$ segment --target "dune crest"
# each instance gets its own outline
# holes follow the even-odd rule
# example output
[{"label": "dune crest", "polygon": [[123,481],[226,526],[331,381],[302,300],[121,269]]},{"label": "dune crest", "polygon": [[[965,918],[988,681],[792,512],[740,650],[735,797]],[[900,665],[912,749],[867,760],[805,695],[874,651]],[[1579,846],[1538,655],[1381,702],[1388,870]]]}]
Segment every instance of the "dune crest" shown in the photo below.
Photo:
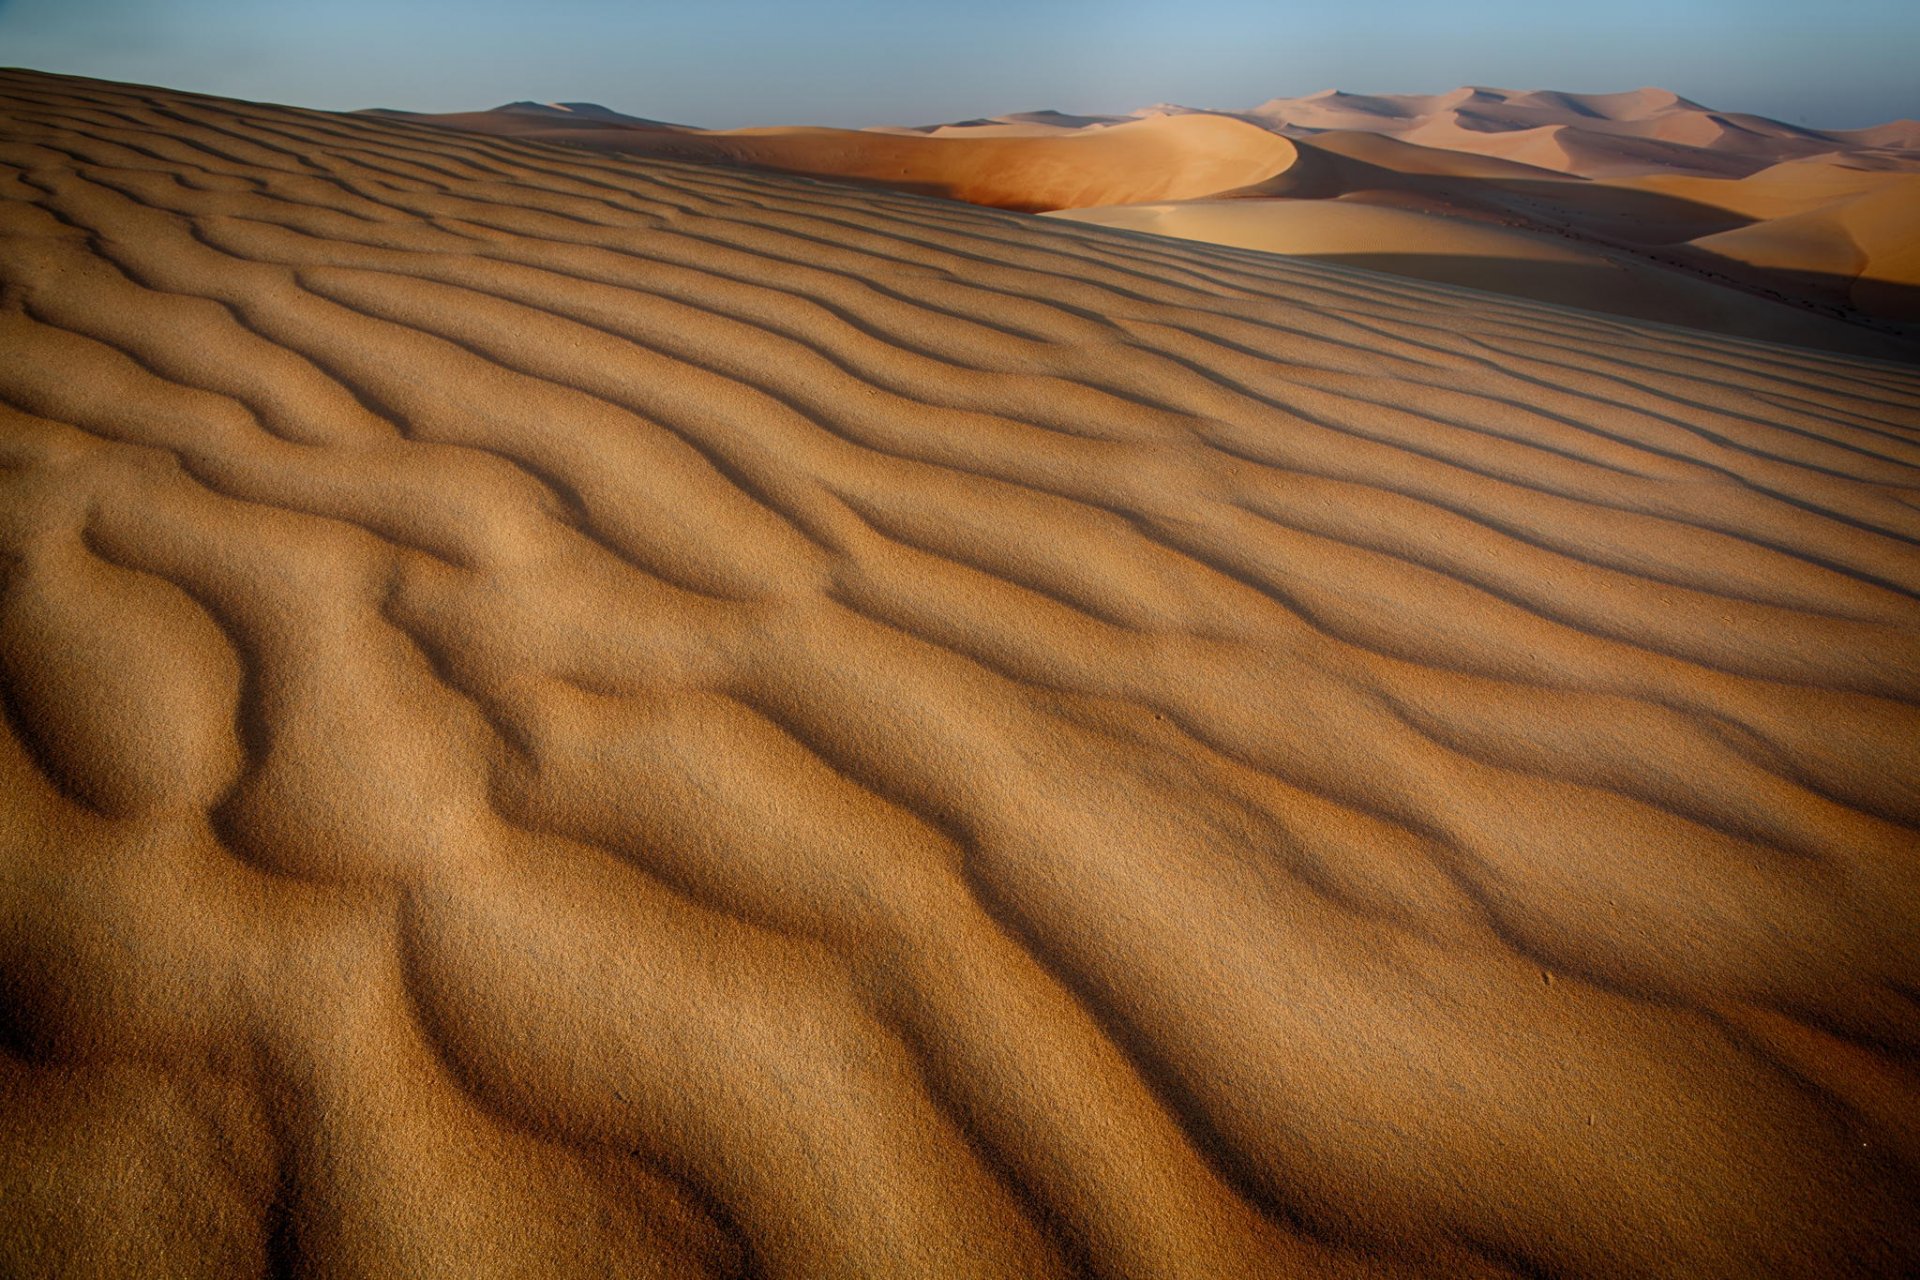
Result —
[{"label": "dune crest", "polygon": [[1711,337],[1249,252],[1139,237],[885,192],[17,71],[0,81],[0,1270],[137,1276],[1872,1276],[1920,1265],[1920,857],[1920,374],[1911,368]]}]

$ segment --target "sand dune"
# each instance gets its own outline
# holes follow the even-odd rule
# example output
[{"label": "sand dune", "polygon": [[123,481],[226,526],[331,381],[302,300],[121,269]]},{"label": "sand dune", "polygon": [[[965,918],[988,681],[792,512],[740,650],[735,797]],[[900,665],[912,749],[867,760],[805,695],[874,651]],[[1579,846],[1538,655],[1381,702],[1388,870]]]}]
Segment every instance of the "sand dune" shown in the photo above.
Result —
[{"label": "sand dune", "polygon": [[1516,131],[1484,131],[1446,120],[1429,122],[1400,134],[1407,141],[1425,146],[1492,156],[1588,178],[1612,178],[1676,172],[1734,177],[1752,173],[1767,162],[1740,153],[1728,154],[1707,148],[1650,137],[1599,133],[1569,125],[1547,125]]},{"label": "sand dune", "polygon": [[[1052,216],[1077,222],[1303,257],[1596,311],[1783,343],[1909,359],[1920,358],[1920,344],[1872,333],[1687,272],[1668,269],[1636,254],[1547,232],[1408,208],[1335,199],[1236,199],[1129,205],[1065,211]],[[1808,215],[1807,226],[1781,240],[1759,238],[1773,223],[1712,236],[1695,243],[1730,260],[1769,272],[1811,270],[1820,273],[1796,290],[1850,305],[1876,306],[1871,281],[1893,268],[1912,269],[1912,254],[1889,266],[1870,268],[1846,247],[1852,241],[1820,215]],[[1826,279],[1845,279],[1849,284],[1825,290]]]},{"label": "sand dune", "polygon": [[1440,95],[1359,95],[1329,91],[1298,98],[1275,98],[1246,114],[1281,130],[1307,135],[1326,130],[1375,132],[1421,145],[1505,158],[1585,177],[1612,177],[1681,172],[1702,176],[1741,176],[1787,159],[1850,150],[1912,145],[1902,123],[1849,133],[1817,131],[1750,114],[1717,111],[1667,90],[1648,88],[1611,95],[1466,87]]},{"label": "sand dune", "polygon": [[689,127],[618,112],[597,103],[581,102],[555,102],[549,103],[521,100],[495,108],[493,112],[525,115],[547,120],[588,121],[598,124],[664,128],[685,128]]},{"label": "sand dune", "polygon": [[1734,182],[1683,176],[1651,176],[1618,186],[1667,194],[1702,207],[1722,209],[1754,221],[1793,216],[1881,190],[1910,171],[1902,166],[1866,157],[1832,155],[1781,163]]},{"label": "sand dune", "polygon": [[[1881,358],[1920,359],[1919,298],[1906,279],[1920,250],[1920,221],[1912,195],[1886,196],[1844,213],[1835,203],[1880,190],[1920,166],[1920,157],[1889,148],[1894,134],[1820,134],[1756,117],[1721,114],[1663,90],[1604,95],[1464,89],[1440,96],[1364,96],[1332,92],[1270,102],[1248,113],[1211,113],[1165,104],[1125,117],[1026,112],[936,126],[858,131],[788,128],[709,131],[654,125],[587,104],[514,104],[481,114],[405,117],[441,127],[643,155],[794,172],[1032,212],[1070,212],[1073,220],[1303,256],[1594,310]],[[1263,200],[1262,211],[1226,207],[1224,200]],[[1755,223],[1817,211],[1777,229]],[[1273,202],[1340,202],[1316,209]]]},{"label": "sand dune", "polygon": [[1297,142],[1294,162],[1266,181],[1204,199],[1062,210],[1052,216],[1080,222],[1318,259],[1599,311],[1749,337],[1893,359],[1920,360],[1920,333],[1905,326],[1920,317],[1920,220],[1920,174],[1809,161],[1788,162],[1735,182],[1690,176],[1615,182],[1581,180],[1501,159],[1428,148],[1372,133],[1328,131]]},{"label": "sand dune", "polygon": [[1046,109],[1037,111],[1026,111],[929,126],[908,127],[892,126],[868,126],[883,131],[946,138],[976,138],[1000,136],[1057,136],[1064,133],[1131,122],[1138,117],[1114,115],[1089,115]]},{"label": "sand dune", "polygon": [[1680,178],[1645,179],[1642,188],[1739,213],[1752,221],[1691,240],[1694,249],[1761,270],[1809,295],[1829,297],[1859,311],[1909,322],[1920,321],[1920,174],[1901,167],[1864,165],[1830,156],[1778,165],[1736,182]]},{"label": "sand dune", "polygon": [[1018,119],[931,132],[779,127],[713,131],[618,126],[582,119],[558,121],[503,109],[485,113],[409,117],[422,123],[533,141],[557,142],[653,158],[723,163],[882,185],[894,189],[1025,211],[1191,198],[1259,182],[1290,165],[1296,153],[1289,140],[1245,121],[1204,113],[1136,121],[1095,129]]},{"label": "sand dune", "polygon": [[1920,213],[1920,174],[1902,174],[1877,189],[1810,210],[1701,238],[1693,246],[1720,256],[1785,275],[1807,273],[1836,282],[1843,288],[1845,301],[1860,310],[1920,322],[1920,229],[1915,220]]},{"label": "sand dune", "polygon": [[1920,1265],[1920,517],[1920,374],[1209,245],[1158,240],[885,192],[11,71],[0,75],[0,1170],[0,1272],[116,1276],[1895,1276]]}]

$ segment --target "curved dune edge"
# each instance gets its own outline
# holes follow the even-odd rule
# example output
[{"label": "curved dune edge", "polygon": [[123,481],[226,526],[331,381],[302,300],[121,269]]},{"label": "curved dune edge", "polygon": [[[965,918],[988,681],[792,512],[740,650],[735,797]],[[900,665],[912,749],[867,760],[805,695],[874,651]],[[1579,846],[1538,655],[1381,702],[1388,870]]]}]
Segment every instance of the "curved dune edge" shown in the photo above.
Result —
[{"label": "curved dune edge", "polygon": [[1920,915],[1920,373],[1686,333],[1324,267],[770,175],[619,159],[381,122],[8,71],[0,74],[0,676],[0,1271],[118,1275],[1887,1276],[1919,1265]]},{"label": "curved dune edge", "polygon": [[[672,127],[580,126],[506,110],[411,117],[434,126],[649,158],[744,165],[838,181],[872,183],[891,189],[1030,213],[1061,208],[1193,198],[1264,182],[1288,170],[1299,157],[1293,142],[1252,123],[1212,113],[1139,120],[1095,130],[991,131],[983,137],[976,128],[956,137],[808,127],[780,127],[711,131]],[[407,120],[407,113],[374,113]]]}]

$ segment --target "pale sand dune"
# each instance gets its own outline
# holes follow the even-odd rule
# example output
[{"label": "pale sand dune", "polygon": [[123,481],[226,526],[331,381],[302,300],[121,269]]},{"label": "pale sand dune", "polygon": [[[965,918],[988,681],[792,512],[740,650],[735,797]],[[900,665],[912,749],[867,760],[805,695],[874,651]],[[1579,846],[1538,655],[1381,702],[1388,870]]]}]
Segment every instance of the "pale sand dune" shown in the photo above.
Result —
[{"label": "pale sand dune", "polygon": [[1884,148],[1907,151],[1920,151],[1920,120],[1906,119],[1857,130],[1832,132],[1829,136],[1846,141],[1849,145],[1866,148]]},{"label": "pale sand dune", "polygon": [[1831,155],[1784,162],[1738,180],[1719,180],[1689,176],[1650,176],[1614,185],[1670,195],[1701,206],[1722,209],[1756,220],[1793,216],[1881,190],[1904,179],[1912,171],[1905,166],[1853,156]]},{"label": "pale sand dune", "polygon": [[1895,1276],[1920,1265],[1920,373],[1290,261],[793,178],[584,153],[398,124],[15,72],[0,75],[0,674],[0,1272],[40,1276]]},{"label": "pale sand dune", "polygon": [[1589,178],[1625,177],[1676,172],[1734,177],[1750,174],[1769,162],[1741,153],[1730,154],[1655,137],[1602,133],[1567,125],[1547,125],[1516,131],[1487,131],[1462,126],[1451,120],[1433,120],[1398,134],[1406,141],[1419,145],[1484,155]]},{"label": "pale sand dune", "polygon": [[1036,111],[1016,112],[991,117],[909,129],[879,126],[887,131],[945,138],[971,138],[1037,136],[1057,136],[1078,131],[1133,122],[1134,117],[1124,116],[1072,114],[1049,109]]},{"label": "pale sand dune", "polygon": [[1822,132],[1749,114],[1717,111],[1667,90],[1648,88],[1616,94],[1586,94],[1465,87],[1440,95],[1360,95],[1328,91],[1301,98],[1275,98],[1251,110],[1247,116],[1293,134],[1338,130],[1383,133],[1420,145],[1503,158],[1590,178],[1672,173],[1727,177],[1741,176],[1787,159],[1845,150],[1912,145],[1906,122],[1853,132]]}]

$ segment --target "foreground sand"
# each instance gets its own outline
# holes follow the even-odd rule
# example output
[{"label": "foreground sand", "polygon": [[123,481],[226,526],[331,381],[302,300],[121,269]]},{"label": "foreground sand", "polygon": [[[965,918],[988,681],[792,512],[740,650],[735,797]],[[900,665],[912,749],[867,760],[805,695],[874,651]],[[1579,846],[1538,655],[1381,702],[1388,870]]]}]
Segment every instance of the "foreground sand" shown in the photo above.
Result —
[{"label": "foreground sand", "polygon": [[1920,1162],[1920,372],[1604,319],[1357,272],[794,179],[592,155],[387,123],[10,72],[0,78],[0,672],[0,1270],[10,1275],[597,1276],[1892,1276],[1920,1264]]}]

